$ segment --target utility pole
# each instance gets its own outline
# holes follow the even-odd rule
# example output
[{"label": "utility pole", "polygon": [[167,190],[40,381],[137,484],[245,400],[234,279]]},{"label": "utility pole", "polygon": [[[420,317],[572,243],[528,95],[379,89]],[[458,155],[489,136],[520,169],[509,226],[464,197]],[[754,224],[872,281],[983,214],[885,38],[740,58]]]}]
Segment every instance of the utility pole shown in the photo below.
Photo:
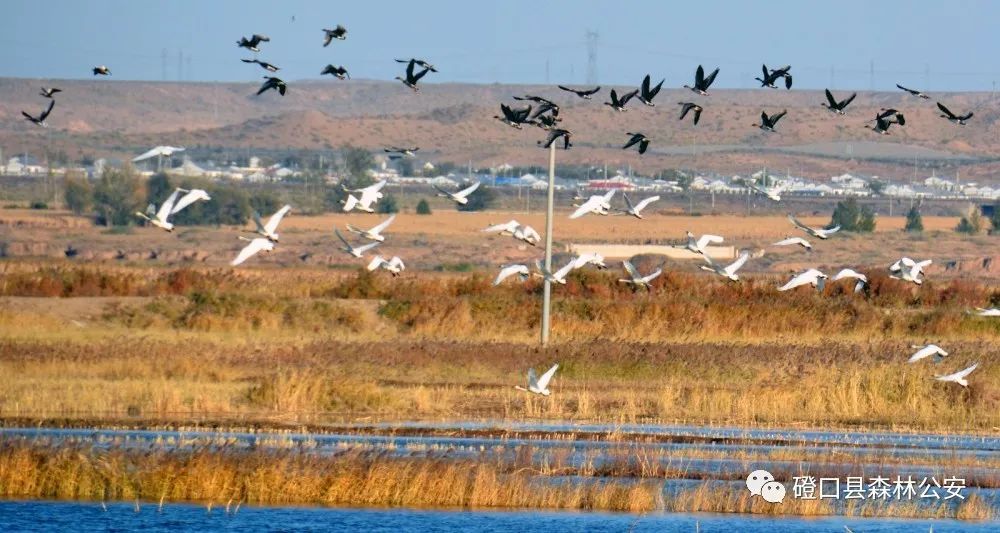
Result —
[{"label": "utility pole", "polygon": [[[552,244],[553,222],[554,188],[554,175],[556,143],[553,142],[550,147],[549,162],[549,174],[548,179],[545,236],[545,254],[544,265],[546,272],[551,273],[552,269]],[[547,276],[544,281],[541,333],[541,344],[545,346],[549,343],[550,320],[551,290],[551,280]]]},{"label": "utility pole", "polygon": [[593,30],[587,30],[585,34],[588,59],[586,78],[587,85],[595,85],[598,83],[597,60],[597,49],[599,41],[599,35],[597,31]]}]

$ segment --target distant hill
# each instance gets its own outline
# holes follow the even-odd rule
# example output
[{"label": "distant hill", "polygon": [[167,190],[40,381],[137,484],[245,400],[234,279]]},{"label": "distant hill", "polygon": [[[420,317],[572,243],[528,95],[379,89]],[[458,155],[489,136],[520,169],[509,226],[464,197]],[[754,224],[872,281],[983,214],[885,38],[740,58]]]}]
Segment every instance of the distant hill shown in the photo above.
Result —
[{"label": "distant hill", "polygon": [[[548,158],[535,144],[545,133],[533,127],[519,132],[492,119],[500,102],[516,103],[509,97],[528,93],[548,97],[562,104],[563,125],[574,132],[574,148],[558,157],[561,164],[629,166],[644,172],[679,167],[732,173],[765,167],[817,176],[847,171],[907,178],[937,169],[947,174],[960,167],[963,179],[990,181],[1000,168],[1000,107],[990,93],[947,93],[934,95],[955,111],[976,111],[968,127],[956,126],[940,118],[933,101],[919,100],[904,93],[860,93],[843,118],[822,109],[822,91],[778,90],[719,90],[704,98],[682,89],[663,89],[652,109],[634,101],[626,113],[616,113],[603,104],[608,88],[588,102],[550,86],[428,84],[417,94],[392,81],[290,81],[288,94],[283,98],[272,92],[255,97],[258,84],[154,82],[119,82],[112,80],[35,80],[0,78],[0,146],[6,153],[61,151],[74,158],[84,155],[129,157],[154,144],[224,148],[242,152],[256,149],[329,150],[348,143],[376,150],[391,143],[421,146],[421,157],[487,166],[506,162],[517,165],[544,164]],[[908,124],[884,137],[864,128],[865,122],[884,106],[902,109]],[[41,85],[62,87],[47,130],[37,128],[21,118],[20,111],[38,112],[47,102],[36,93]],[[678,101],[696,100],[706,107],[698,127],[677,120]],[[620,150],[628,131],[641,131],[654,140],[645,156]],[[763,110],[775,112],[788,109],[775,134],[766,134],[751,126]],[[850,92],[835,91],[841,99]]]}]

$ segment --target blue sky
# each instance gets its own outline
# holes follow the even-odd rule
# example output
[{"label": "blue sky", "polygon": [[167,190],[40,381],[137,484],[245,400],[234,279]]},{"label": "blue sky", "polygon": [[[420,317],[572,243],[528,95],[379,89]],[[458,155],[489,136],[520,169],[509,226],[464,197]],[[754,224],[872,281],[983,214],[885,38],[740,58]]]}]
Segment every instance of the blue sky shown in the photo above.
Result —
[{"label": "blue sky", "polygon": [[[718,87],[750,87],[762,63],[792,65],[796,86],[804,88],[891,89],[897,82],[927,90],[991,90],[1000,77],[996,58],[993,26],[1000,20],[1000,2],[978,1],[743,1],[526,1],[482,2],[473,0],[336,2],[329,0],[276,1],[226,0],[127,1],[123,0],[4,0],[0,20],[0,77],[89,78],[92,65],[107,63],[116,79],[163,80],[165,51],[166,80],[178,80],[178,54],[184,54],[179,74],[187,81],[257,81],[264,71],[238,61],[252,55],[234,45],[239,36],[263,32],[271,37],[259,57],[281,66],[284,80],[315,78],[326,63],[343,64],[355,78],[391,79],[403,70],[392,58],[416,56],[432,60],[442,73],[425,80],[488,83],[585,83],[587,71],[586,30],[598,31],[597,80],[604,84],[636,84],[647,71],[675,87],[688,81],[697,63],[721,67]],[[321,47],[321,27],[347,26],[348,40]]]}]

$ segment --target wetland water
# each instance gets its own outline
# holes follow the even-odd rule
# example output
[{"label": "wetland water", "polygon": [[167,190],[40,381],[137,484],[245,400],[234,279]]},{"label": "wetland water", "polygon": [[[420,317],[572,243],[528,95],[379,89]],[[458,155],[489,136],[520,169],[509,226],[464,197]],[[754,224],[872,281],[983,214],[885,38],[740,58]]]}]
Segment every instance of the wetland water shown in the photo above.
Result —
[{"label": "wetland water", "polygon": [[204,506],[181,504],[166,504],[161,511],[154,504],[145,504],[137,513],[132,503],[107,504],[106,511],[98,503],[60,502],[0,502],[0,523],[4,531],[143,531],[147,533],[186,531],[351,531],[391,532],[420,531],[428,532],[513,531],[702,532],[784,533],[815,532],[844,533],[844,525],[859,533],[911,532],[962,533],[997,531],[998,523],[967,523],[950,520],[905,520],[828,517],[820,518],[783,518],[731,515],[654,513],[639,515],[616,513],[579,512],[431,511],[404,509],[355,509],[300,507],[242,507],[235,515],[217,507],[208,513]]}]

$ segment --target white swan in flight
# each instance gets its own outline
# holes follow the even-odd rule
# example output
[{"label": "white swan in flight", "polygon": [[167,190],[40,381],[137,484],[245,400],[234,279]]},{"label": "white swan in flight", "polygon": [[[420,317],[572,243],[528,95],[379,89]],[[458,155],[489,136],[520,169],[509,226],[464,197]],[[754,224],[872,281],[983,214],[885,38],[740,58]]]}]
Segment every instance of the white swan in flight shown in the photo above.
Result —
[{"label": "white swan in flight", "polygon": [[854,291],[855,293],[862,291],[868,284],[868,277],[850,268],[844,268],[830,280],[835,282],[844,279],[855,279],[857,280]]},{"label": "white swan in flight", "polygon": [[538,273],[535,274],[552,283],[564,285],[567,283],[566,277],[574,268],[574,261],[571,261],[554,273],[547,271],[541,261],[540,260],[535,263]]},{"label": "white swan in flight", "polygon": [[388,261],[381,256],[376,256],[367,266],[367,271],[373,271],[379,268],[381,268],[391,273],[393,277],[399,276],[405,268],[405,265],[399,256],[394,256]]},{"label": "white swan in flight", "polygon": [[369,243],[356,247],[350,244],[346,239],[339,231],[335,229],[335,233],[345,247],[339,248],[343,251],[356,258],[363,259],[364,253],[380,245],[379,241]]},{"label": "white swan in flight", "polygon": [[274,248],[274,242],[266,238],[261,237],[250,239],[240,236],[240,240],[248,241],[248,244],[242,249],[234,260],[230,264],[235,267],[241,264],[251,257],[262,251],[271,252]]},{"label": "white swan in flight", "polygon": [[528,372],[528,387],[515,386],[515,389],[545,396],[549,396],[551,392],[548,388],[549,383],[560,365],[555,364],[540,377],[536,377],[534,368],[530,368]]},{"label": "white swan in flight", "polygon": [[206,191],[199,189],[193,189],[189,190],[181,189],[177,189],[186,194],[177,201],[171,211],[171,214],[175,214],[190,205],[199,200],[209,201],[211,198]]},{"label": "white swan in flight", "polygon": [[743,251],[733,263],[724,267],[714,262],[711,258],[706,255],[703,256],[708,265],[701,265],[700,268],[707,271],[715,273],[732,281],[739,281],[739,277],[736,273],[747,261],[750,255],[749,251]]},{"label": "white swan in flight", "polygon": [[780,202],[781,198],[780,194],[786,189],[786,186],[782,185],[766,188],[760,187],[753,183],[749,183],[748,185],[751,190],[768,198],[776,202]]},{"label": "white swan in flight", "polygon": [[787,291],[800,286],[806,285],[810,285],[818,290],[822,291],[825,284],[825,280],[829,277],[817,269],[809,269],[795,276],[777,290],[781,291]]},{"label": "white swan in flight", "polygon": [[1000,308],[993,307],[988,309],[984,308],[978,308],[973,312],[969,312],[973,314],[980,317],[1000,317]]},{"label": "white swan in flight", "polygon": [[604,260],[604,256],[595,252],[588,252],[579,255],[573,259],[572,264],[574,269],[582,268],[588,265],[593,265],[602,270],[608,268]]},{"label": "white swan in flight", "polygon": [[969,367],[958,372],[952,374],[941,376],[936,376],[935,379],[939,381],[950,382],[955,382],[964,387],[968,387],[968,382],[965,378],[978,367],[978,362]]},{"label": "white swan in flight", "polygon": [[624,214],[630,215],[638,219],[642,219],[641,211],[647,207],[651,203],[660,200],[660,196],[654,196],[648,197],[633,205],[627,194],[623,193],[624,200],[627,208],[621,212]]},{"label": "white swan in flight", "polygon": [[840,230],[840,225],[828,229],[824,228],[814,228],[807,226],[801,222],[795,217],[789,213],[788,218],[792,223],[795,226],[810,235],[823,240],[827,239],[833,234]]},{"label": "white swan in flight", "polygon": [[702,255],[707,257],[707,248],[709,244],[719,244],[725,241],[723,237],[709,234],[703,235],[696,240],[694,235],[689,231],[686,232],[687,240],[687,244],[678,247],[692,251],[690,252],[697,254]]},{"label": "white swan in flight", "polygon": [[776,246],[791,246],[798,245],[803,247],[808,251],[812,251],[812,246],[806,239],[799,237],[788,237],[783,240],[776,242],[771,245]]},{"label": "white swan in flight", "polygon": [[395,213],[385,220],[372,228],[367,230],[348,224],[346,226],[349,231],[370,240],[381,242],[385,242],[385,237],[382,233],[394,220],[396,217]]},{"label": "white swan in flight", "polygon": [[892,264],[889,268],[890,274],[890,278],[910,282],[918,285],[922,285],[924,273],[923,269],[933,263],[930,259],[918,262],[908,257],[903,257]]},{"label": "white swan in flight", "polygon": [[451,199],[452,200],[461,205],[466,205],[468,202],[468,196],[478,189],[480,182],[474,182],[471,186],[454,193],[449,192],[435,185],[433,185],[435,189],[439,191],[437,196]]},{"label": "white swan in flight", "polygon": [[136,211],[136,215],[148,221],[155,226],[170,232],[174,230],[174,225],[167,220],[171,214],[177,198],[182,190],[178,188],[174,190],[171,194],[163,203],[157,211],[154,204],[149,204],[146,213]]},{"label": "white swan in flight", "polygon": [[919,348],[919,350],[913,354],[908,360],[908,363],[913,363],[927,357],[933,356],[939,361],[950,354],[935,344],[929,344],[923,347],[917,346],[912,346],[912,348]]},{"label": "white swan in flight", "polygon": [[518,223],[516,220],[511,220],[505,223],[492,225],[482,230],[483,232],[498,233],[505,236],[511,236],[535,247],[540,240],[540,236],[532,227]]},{"label": "white swan in flight", "polygon": [[631,285],[635,288],[643,287],[648,291],[652,291],[651,282],[662,274],[662,267],[645,276],[641,275],[631,262],[627,260],[623,260],[622,263],[624,269],[629,276],[629,279],[618,279],[619,282]]},{"label": "white swan in flight", "polygon": [[512,264],[514,265],[503,266],[493,283],[494,287],[498,285],[508,278],[514,275],[518,275],[521,281],[527,280],[530,276],[530,272],[527,265],[519,264]]},{"label": "white swan in flight", "polygon": [[291,209],[291,205],[286,205],[271,216],[266,224],[262,223],[259,213],[254,212],[253,217],[256,228],[256,233],[272,241],[279,242],[279,236],[277,232],[277,228],[283,218]]},{"label": "white swan in flight", "polygon": [[[348,212],[356,208],[369,213],[374,213],[373,205],[384,196],[381,190],[387,183],[387,180],[381,180],[367,187],[359,189],[348,189],[342,186],[343,190],[349,193],[347,198],[344,201],[343,211]],[[352,193],[358,193],[357,197]]]},{"label": "white swan in flight", "polygon": [[569,216],[570,219],[577,219],[589,213],[604,215],[608,215],[611,211],[610,199],[614,196],[616,189],[612,189],[603,195],[592,195]]}]

